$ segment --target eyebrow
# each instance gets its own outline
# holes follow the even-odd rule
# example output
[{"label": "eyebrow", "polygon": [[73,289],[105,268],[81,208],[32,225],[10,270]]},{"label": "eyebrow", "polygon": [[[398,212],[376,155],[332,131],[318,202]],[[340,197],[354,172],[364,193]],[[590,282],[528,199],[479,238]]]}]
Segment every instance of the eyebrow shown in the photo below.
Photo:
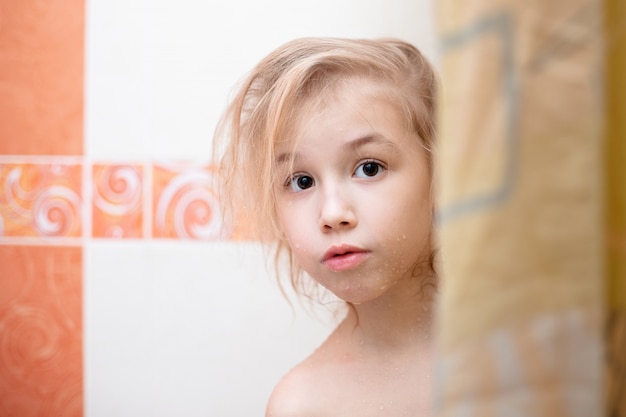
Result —
[{"label": "eyebrow", "polygon": [[389,140],[383,136],[375,133],[360,137],[349,142],[343,145],[343,147],[349,149],[347,150],[356,151],[362,147],[369,144],[383,145],[383,146],[391,148],[393,150],[400,151],[399,146],[395,143]]},{"label": "eyebrow", "polygon": [[[367,145],[371,144],[380,145],[391,148],[394,151],[400,151],[399,145],[387,139],[383,136],[375,133],[372,134],[368,134],[345,143],[342,147],[346,150],[354,152]],[[298,153],[285,152],[278,155],[275,160],[276,165],[280,165],[290,161],[295,161],[300,158],[300,154]]]}]

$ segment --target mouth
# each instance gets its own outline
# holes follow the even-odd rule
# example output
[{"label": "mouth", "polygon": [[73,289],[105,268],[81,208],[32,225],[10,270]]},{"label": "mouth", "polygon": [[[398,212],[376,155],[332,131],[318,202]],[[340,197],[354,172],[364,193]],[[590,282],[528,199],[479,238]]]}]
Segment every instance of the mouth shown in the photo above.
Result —
[{"label": "mouth", "polygon": [[369,255],[369,251],[360,248],[347,245],[332,246],[328,251],[325,252],[321,262],[333,271],[338,272],[354,268],[364,261]]}]

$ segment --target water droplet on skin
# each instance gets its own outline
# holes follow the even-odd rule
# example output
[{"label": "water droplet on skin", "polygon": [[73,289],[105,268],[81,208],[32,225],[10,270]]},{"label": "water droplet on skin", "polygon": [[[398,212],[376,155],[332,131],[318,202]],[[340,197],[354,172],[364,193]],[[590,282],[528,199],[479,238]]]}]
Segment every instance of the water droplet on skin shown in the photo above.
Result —
[{"label": "water droplet on skin", "polygon": [[384,409],[384,405],[380,405],[380,410],[383,410]]},{"label": "water droplet on skin", "polygon": [[402,237],[405,241],[406,239],[406,234],[403,234]]},{"label": "water droplet on skin", "polygon": [[294,245],[295,249],[299,249],[300,248],[300,244],[296,244]]}]

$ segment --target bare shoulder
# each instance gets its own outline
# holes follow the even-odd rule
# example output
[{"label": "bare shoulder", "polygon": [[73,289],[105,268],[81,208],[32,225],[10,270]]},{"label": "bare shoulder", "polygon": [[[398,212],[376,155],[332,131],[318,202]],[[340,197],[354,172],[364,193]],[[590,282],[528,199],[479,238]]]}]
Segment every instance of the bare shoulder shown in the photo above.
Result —
[{"label": "bare shoulder", "polygon": [[336,376],[335,358],[339,355],[337,351],[338,326],[328,337],[310,356],[290,370],[279,382],[274,388],[268,402],[266,409],[266,417],[328,417],[334,414],[334,397],[332,393],[336,391],[336,387],[332,383]]},{"label": "bare shoulder", "polygon": [[275,387],[269,399],[266,410],[266,417],[310,417],[319,415],[319,404],[312,399],[316,397],[315,393],[319,386],[316,380],[316,376],[307,360],[306,360],[288,372],[279,382]]}]

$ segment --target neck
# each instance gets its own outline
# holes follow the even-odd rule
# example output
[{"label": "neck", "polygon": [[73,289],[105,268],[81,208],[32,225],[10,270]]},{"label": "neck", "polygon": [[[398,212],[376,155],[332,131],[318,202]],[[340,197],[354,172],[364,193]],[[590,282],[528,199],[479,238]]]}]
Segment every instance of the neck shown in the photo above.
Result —
[{"label": "neck", "polygon": [[347,316],[342,325],[345,332],[353,332],[353,340],[358,340],[361,346],[376,348],[393,349],[412,348],[421,346],[426,347],[432,343],[435,302],[435,293],[436,289],[428,285],[423,285],[422,277],[412,277],[396,285],[393,292],[371,301],[356,305],[351,305]]}]

